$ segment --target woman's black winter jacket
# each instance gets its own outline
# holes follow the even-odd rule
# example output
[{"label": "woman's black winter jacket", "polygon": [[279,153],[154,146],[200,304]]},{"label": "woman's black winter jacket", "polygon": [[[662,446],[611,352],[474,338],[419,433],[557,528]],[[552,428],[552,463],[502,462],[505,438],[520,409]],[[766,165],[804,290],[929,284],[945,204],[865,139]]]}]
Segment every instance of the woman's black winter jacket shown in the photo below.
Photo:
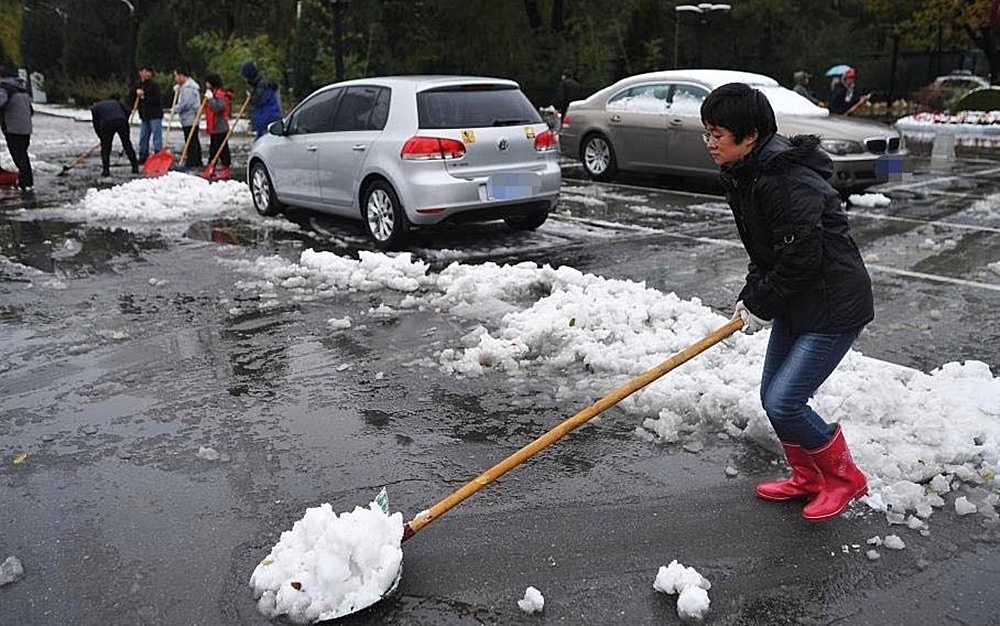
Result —
[{"label": "woman's black winter jacket", "polygon": [[749,310],[762,319],[774,319],[788,326],[792,332],[836,333],[859,329],[875,318],[870,278],[859,251],[850,234],[847,217],[837,191],[827,182],[834,169],[829,157],[818,149],[819,139],[813,135],[790,138],[774,135],[760,143],[740,161],[721,170],[721,178],[743,244],[750,258],[746,283],[739,296]]}]

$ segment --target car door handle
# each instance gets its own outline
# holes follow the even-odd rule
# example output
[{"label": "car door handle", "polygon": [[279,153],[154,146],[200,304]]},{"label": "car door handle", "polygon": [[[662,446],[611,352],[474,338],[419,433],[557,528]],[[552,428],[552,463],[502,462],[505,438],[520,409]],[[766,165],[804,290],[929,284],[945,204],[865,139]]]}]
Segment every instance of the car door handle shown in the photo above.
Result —
[{"label": "car door handle", "polygon": [[363,144],[355,144],[352,148],[353,151],[363,151],[367,149],[367,145]]},{"label": "car door handle", "polygon": [[621,123],[622,119],[620,115],[613,115],[611,116],[610,117],[610,121],[613,123]]},{"label": "car door handle", "polygon": [[679,127],[683,125],[683,120],[679,119],[674,119],[669,122],[669,126],[674,127]]},{"label": "car door handle", "polygon": [[313,152],[317,151],[318,147],[315,145],[309,145],[305,146],[305,151]]}]

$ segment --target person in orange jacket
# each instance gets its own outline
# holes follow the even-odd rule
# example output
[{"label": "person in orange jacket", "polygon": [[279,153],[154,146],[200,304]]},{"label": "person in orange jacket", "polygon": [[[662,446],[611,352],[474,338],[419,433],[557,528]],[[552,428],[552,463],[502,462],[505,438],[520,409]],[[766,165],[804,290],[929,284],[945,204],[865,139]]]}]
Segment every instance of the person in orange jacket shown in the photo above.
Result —
[{"label": "person in orange jacket", "polygon": [[205,109],[206,131],[210,137],[210,160],[221,150],[217,165],[222,165],[215,172],[213,178],[221,180],[229,180],[231,173],[231,154],[228,144],[225,140],[229,132],[229,120],[231,112],[233,92],[225,88],[219,75],[214,73],[206,76],[204,83],[206,87],[205,96]]}]

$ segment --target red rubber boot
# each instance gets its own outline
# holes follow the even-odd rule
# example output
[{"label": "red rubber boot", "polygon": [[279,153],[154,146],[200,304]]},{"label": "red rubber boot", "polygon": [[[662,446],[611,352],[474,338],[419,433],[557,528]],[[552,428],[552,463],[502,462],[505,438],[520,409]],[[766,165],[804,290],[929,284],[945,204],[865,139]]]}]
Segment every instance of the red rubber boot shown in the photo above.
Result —
[{"label": "red rubber boot", "polygon": [[834,434],[828,443],[819,449],[807,452],[814,462],[822,475],[822,486],[817,497],[804,507],[802,515],[807,521],[814,522],[823,521],[840,515],[852,501],[867,494],[868,490],[866,477],[855,465],[843,435],[842,429],[837,425]]},{"label": "red rubber boot", "polygon": [[792,471],[791,478],[767,482],[757,485],[755,491],[759,498],[769,501],[785,501],[798,498],[810,498],[816,495],[821,489],[823,485],[822,475],[810,456],[801,446],[788,443],[782,443],[787,462]]}]

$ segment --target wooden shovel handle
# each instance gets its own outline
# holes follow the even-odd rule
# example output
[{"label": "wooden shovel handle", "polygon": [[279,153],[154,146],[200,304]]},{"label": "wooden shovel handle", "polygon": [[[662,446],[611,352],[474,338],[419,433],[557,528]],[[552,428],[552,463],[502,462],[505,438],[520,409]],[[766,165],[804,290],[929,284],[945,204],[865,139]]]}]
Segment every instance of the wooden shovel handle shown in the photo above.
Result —
[{"label": "wooden shovel handle", "polygon": [[251,98],[247,96],[240,108],[236,117],[231,122],[227,133],[212,159],[206,168],[208,171],[212,171],[234,131],[236,125],[242,117]]},{"label": "wooden shovel handle", "polygon": [[617,403],[671,371],[742,328],[742,318],[736,317],[723,326],[635,378],[620,386],[591,405],[565,420],[529,444],[525,446],[428,509],[419,513],[404,526],[403,542],[407,540],[422,528],[493,481],[557,441],[570,432]]},{"label": "wooden shovel handle", "polygon": [[178,161],[179,164],[183,164],[193,137],[197,134],[198,125],[203,111],[205,107],[205,101],[203,98],[196,113],[196,117],[190,131],[187,136],[183,149]]}]

